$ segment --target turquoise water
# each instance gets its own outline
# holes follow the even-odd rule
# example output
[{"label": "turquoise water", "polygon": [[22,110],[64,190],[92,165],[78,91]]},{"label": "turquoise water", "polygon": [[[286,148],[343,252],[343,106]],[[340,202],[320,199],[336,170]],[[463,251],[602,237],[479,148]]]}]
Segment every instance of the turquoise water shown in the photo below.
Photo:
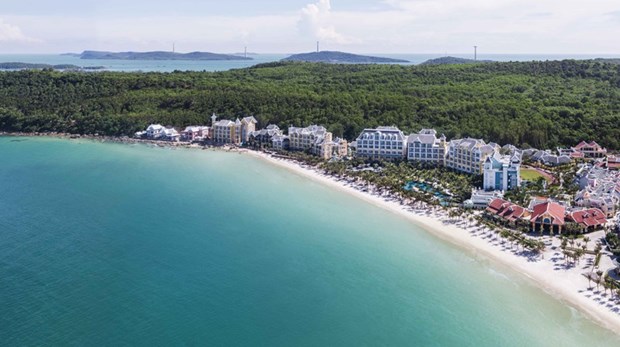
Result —
[{"label": "turquoise water", "polygon": [[[12,62],[39,63],[56,65],[61,64],[71,64],[79,66],[102,66],[109,71],[134,72],[138,71],[149,72],[171,72],[176,70],[185,71],[223,71],[233,69],[250,67],[257,64],[278,61],[291,54],[262,54],[250,56],[255,60],[245,61],[173,61],[127,60],[84,60],[77,57],[57,55],[17,54],[0,54],[0,62]],[[553,60],[572,59],[616,58],[620,55],[590,55],[568,54],[479,54],[479,60],[510,61]],[[407,60],[411,62],[402,65],[409,65],[418,64],[430,59],[442,57],[446,54],[388,54],[378,53],[373,55]],[[448,54],[452,56],[473,59],[471,54]]]},{"label": "turquoise water", "polygon": [[44,345],[145,345],[358,346],[362,345],[485,346],[619,346],[620,338],[598,326],[508,270],[471,255],[424,232],[398,216],[246,155],[198,150],[179,150],[45,138],[0,138],[0,345],[15,346]]}]

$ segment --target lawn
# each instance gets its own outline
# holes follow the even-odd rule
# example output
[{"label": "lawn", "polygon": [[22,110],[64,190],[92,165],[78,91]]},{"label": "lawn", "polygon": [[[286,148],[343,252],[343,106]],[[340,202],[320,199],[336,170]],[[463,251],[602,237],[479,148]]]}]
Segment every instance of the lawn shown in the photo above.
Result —
[{"label": "lawn", "polygon": [[542,177],[546,179],[548,179],[546,177],[535,170],[533,169],[522,169],[521,172],[521,176],[522,180],[526,180],[528,181],[535,182],[538,178]]}]

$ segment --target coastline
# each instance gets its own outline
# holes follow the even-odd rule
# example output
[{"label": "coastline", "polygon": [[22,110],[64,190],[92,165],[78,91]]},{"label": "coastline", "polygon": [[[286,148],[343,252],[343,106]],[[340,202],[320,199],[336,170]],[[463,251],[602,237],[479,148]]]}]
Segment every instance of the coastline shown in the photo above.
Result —
[{"label": "coastline", "polygon": [[[564,263],[560,250],[548,246],[542,257],[532,257],[517,251],[485,229],[469,226],[449,220],[446,213],[425,208],[412,209],[396,200],[382,197],[372,193],[363,191],[346,182],[322,173],[318,169],[300,164],[291,160],[274,157],[266,153],[247,149],[232,149],[227,150],[247,155],[288,170],[293,173],[355,197],[406,219],[426,232],[469,252],[476,258],[488,259],[519,273],[536,286],[563,303],[582,312],[584,317],[613,332],[620,335],[620,306],[608,304],[610,297],[595,288],[588,288],[588,282],[582,275],[591,265],[592,257],[571,268],[558,265]],[[132,144],[143,144],[152,146],[203,149],[211,149],[212,147],[160,141],[151,141],[128,138],[100,136],[96,135],[78,136],[66,134],[8,133],[0,133],[0,136],[46,137]],[[559,245],[559,240],[555,240],[554,246]],[[228,149],[224,146],[213,148]],[[552,240],[546,236],[545,241]]]},{"label": "coastline", "polygon": [[466,227],[448,220],[447,215],[422,209],[413,210],[404,205],[358,189],[348,184],[288,160],[275,158],[265,153],[247,150],[243,153],[288,170],[294,173],[343,192],[402,217],[431,234],[470,252],[473,256],[490,259],[519,273],[545,292],[564,303],[582,312],[584,316],[615,333],[620,335],[620,313],[612,311],[613,307],[607,307],[606,297],[595,287],[588,289],[588,280],[581,274],[587,271],[582,267],[590,267],[592,258],[571,268],[563,268],[558,264],[564,262],[560,250],[547,247],[542,257],[532,258],[509,247],[507,242],[502,242],[483,229]]}]

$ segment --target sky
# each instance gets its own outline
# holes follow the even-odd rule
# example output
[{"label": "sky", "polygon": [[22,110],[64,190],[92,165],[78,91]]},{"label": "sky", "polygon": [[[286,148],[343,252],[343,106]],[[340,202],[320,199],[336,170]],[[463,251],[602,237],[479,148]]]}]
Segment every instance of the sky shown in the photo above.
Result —
[{"label": "sky", "polygon": [[84,50],[132,51],[171,50],[174,42],[179,52],[202,51],[228,53],[241,52],[246,45],[251,53],[296,53],[316,50],[316,41],[321,41],[321,50],[338,50],[357,53],[469,53],[476,44],[481,52],[505,54],[620,54],[620,0],[313,0],[167,0],[0,0],[0,54],[80,52]]}]

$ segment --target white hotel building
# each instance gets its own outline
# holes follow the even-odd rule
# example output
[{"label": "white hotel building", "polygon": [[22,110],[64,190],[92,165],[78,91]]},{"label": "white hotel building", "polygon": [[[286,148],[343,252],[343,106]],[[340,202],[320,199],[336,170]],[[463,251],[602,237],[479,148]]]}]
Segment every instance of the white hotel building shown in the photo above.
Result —
[{"label": "white hotel building", "polygon": [[521,159],[521,153],[517,151],[511,155],[502,155],[497,152],[487,158],[484,165],[483,184],[483,188],[486,190],[493,190],[508,191],[520,187],[521,183],[520,171]]},{"label": "white hotel building", "polygon": [[499,150],[499,145],[492,143],[487,144],[481,139],[466,138],[464,139],[458,139],[450,141],[446,161],[446,167],[450,168],[454,170],[471,174],[483,174],[483,166],[487,158]]},{"label": "white hotel building", "polygon": [[396,127],[379,127],[375,129],[367,129],[363,130],[356,140],[357,149],[356,156],[373,159],[385,159],[387,160],[402,159],[406,158],[407,138],[403,132]]},{"label": "white hotel building", "polygon": [[407,159],[410,161],[414,161],[437,166],[444,166],[448,149],[448,144],[445,135],[442,134],[438,139],[437,136],[437,132],[433,129],[423,129],[417,134],[411,134],[408,139],[407,152]]}]

